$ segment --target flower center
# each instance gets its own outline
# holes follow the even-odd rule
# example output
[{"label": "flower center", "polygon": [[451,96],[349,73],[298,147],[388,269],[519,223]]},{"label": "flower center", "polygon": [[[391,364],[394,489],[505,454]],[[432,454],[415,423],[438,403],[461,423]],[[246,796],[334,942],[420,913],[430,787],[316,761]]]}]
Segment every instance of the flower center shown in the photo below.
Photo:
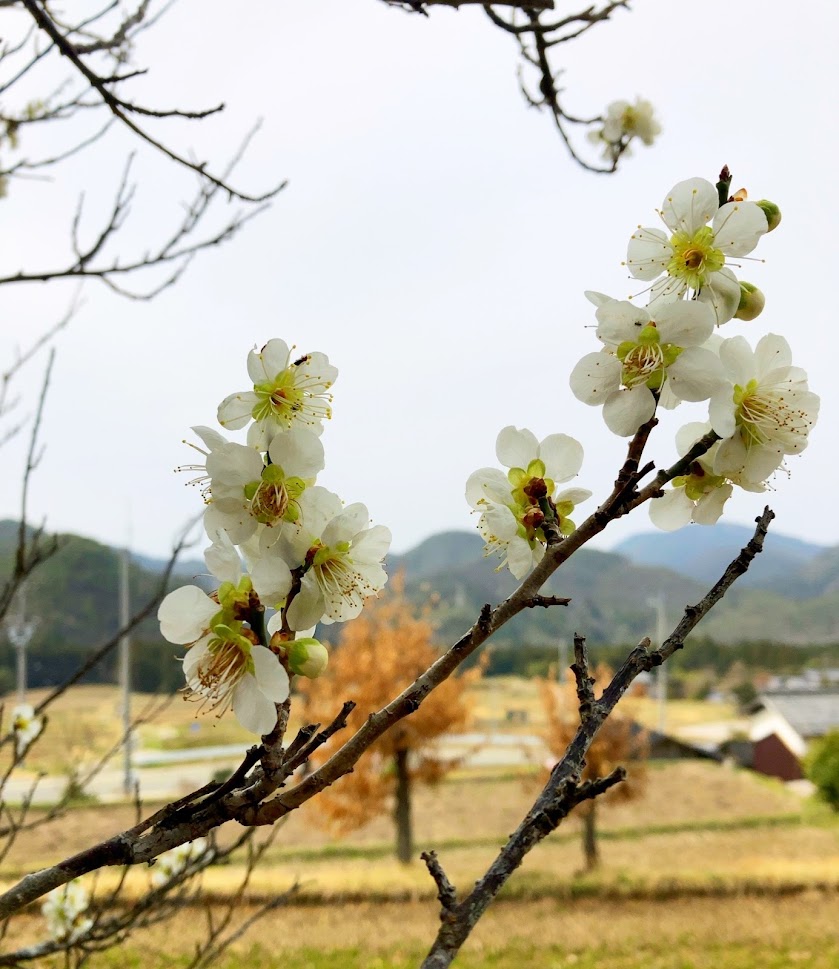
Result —
[{"label": "flower center", "polygon": [[658,389],[663,381],[664,355],[660,343],[650,345],[636,345],[624,356],[621,377],[622,384],[629,388],[639,384],[649,384],[651,380]]},{"label": "flower center", "polygon": [[194,676],[189,685],[190,694],[187,698],[199,701],[199,713],[206,707],[217,711],[216,716],[221,717],[232,704],[234,687],[245,674],[254,672],[247,639],[242,635],[237,635],[235,629],[220,624],[213,629],[217,634],[208,645],[208,654],[194,671]]},{"label": "flower center", "polygon": [[707,276],[722,269],[725,263],[725,257],[721,250],[715,248],[713,244],[715,240],[713,230],[707,226],[703,226],[692,235],[685,232],[677,232],[670,239],[673,254],[667,265],[667,272],[672,276],[682,279],[688,287],[697,290],[706,282]]},{"label": "flower center", "polygon": [[258,522],[271,526],[282,520],[289,508],[290,498],[283,479],[279,481],[262,481],[258,487],[251,502],[251,513]]},{"label": "flower center", "polygon": [[798,438],[806,437],[812,422],[809,414],[795,406],[795,396],[794,392],[759,387],[758,381],[753,379],[744,387],[736,385],[734,389],[735,417],[746,447],[760,446],[774,440],[796,444]]},{"label": "flower center", "polygon": [[320,377],[300,368],[310,362],[310,356],[304,356],[278,374],[273,381],[256,384],[253,389],[259,398],[252,411],[252,417],[256,422],[271,418],[289,429],[295,417],[310,425],[331,417],[331,395],[325,392],[329,384]]}]

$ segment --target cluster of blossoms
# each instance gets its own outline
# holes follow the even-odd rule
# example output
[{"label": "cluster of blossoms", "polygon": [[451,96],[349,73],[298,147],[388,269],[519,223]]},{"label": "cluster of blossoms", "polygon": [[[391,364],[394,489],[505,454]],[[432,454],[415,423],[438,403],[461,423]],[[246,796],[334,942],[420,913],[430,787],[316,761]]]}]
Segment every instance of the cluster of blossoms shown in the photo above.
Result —
[{"label": "cluster of blossoms", "polygon": [[662,407],[673,408],[683,401],[708,402],[708,421],[685,425],[676,438],[680,454],[685,457],[702,438],[707,447],[651,506],[651,519],[660,529],[676,529],[690,522],[714,524],[735,487],[762,492],[787,455],[803,452],[818,414],[819,397],[809,390],[805,371],[792,365],[790,348],[783,336],[765,335],[753,350],[741,335],[723,339],[715,329],[733,319],[752,320],[762,311],[766,298],[753,284],[738,280],[729,264],[730,257],[742,257],[753,251],[762,236],[779,225],[781,213],[773,202],[749,202],[743,189],[729,197],[730,175],[725,168],[717,186],[697,177],[678,184],[666,195],[660,214],[667,230],[640,228],[630,237],[626,265],[633,277],[651,282],[646,309],[593,292],[586,295],[596,306],[597,336],[603,345],[600,351],[585,355],[571,372],[571,391],[584,403],[603,407],[604,422],[615,434],[630,437]]},{"label": "cluster of blossoms", "polygon": [[[633,277],[651,282],[646,308],[591,291],[585,294],[594,305],[601,350],[584,355],[571,372],[570,386],[578,400],[603,408],[604,423],[617,435],[630,437],[653,418],[659,405],[672,410],[683,402],[708,402],[708,421],[685,424],[675,441],[685,469],[649,507],[653,523],[671,531],[689,523],[714,524],[735,487],[762,493],[787,456],[803,452],[818,414],[819,397],[809,390],[805,371],[793,366],[787,340],[769,333],[752,349],[742,335],[723,339],[716,328],[733,319],[752,320],[764,309],[765,297],[753,284],[738,280],[729,263],[752,252],[762,236],[780,224],[780,211],[773,202],[750,202],[744,189],[730,195],[730,173],[724,169],[716,186],[698,177],[677,184],[666,197],[659,213],[668,231],[640,227],[630,238],[626,263]],[[530,431],[507,427],[498,436],[495,453],[508,472],[485,467],[469,476],[466,499],[480,517],[478,524],[487,554],[498,553],[516,578],[523,578],[541,559],[548,543],[574,531],[569,515],[591,492],[573,488],[559,493],[556,486],[579,473],[584,452],[577,441],[560,433],[539,442]],[[600,137],[617,146],[630,132],[650,141],[657,130],[649,104],[638,101],[633,110],[623,102],[612,106]]]},{"label": "cluster of blossoms", "polygon": [[155,860],[151,880],[154,887],[162,887],[180,875],[192,864],[205,856],[208,850],[208,841],[204,838],[198,838],[193,841],[187,842],[159,855]]},{"label": "cluster of blossoms", "polygon": [[11,722],[17,756],[22,757],[30,745],[40,734],[43,728],[43,720],[35,715],[34,708],[29,704],[18,704],[11,712]]},{"label": "cluster of blossoms", "polygon": [[629,154],[631,141],[636,137],[646,146],[651,146],[662,128],[655,117],[653,106],[649,101],[638,97],[634,104],[621,100],[613,102],[608,106],[601,126],[593,129],[588,133],[588,140],[597,147],[602,148],[602,157],[607,163],[614,164],[620,156]]},{"label": "cluster of blossoms", "polygon": [[41,909],[46,921],[49,934],[56,942],[73,943],[86,934],[93,925],[93,920],[85,914],[89,908],[90,898],[87,890],[79,881],[74,880],[50,892],[47,896]]},{"label": "cluster of blossoms", "polygon": [[[205,502],[204,525],[212,544],[205,551],[206,566],[220,584],[210,596],[195,584],[177,589],[165,598],[158,612],[162,635],[170,642],[188,647],[183,663],[189,694],[220,715],[229,707],[246,729],[263,736],[277,723],[276,705],[288,699],[291,674],[316,677],[327,667],[327,649],[313,637],[316,625],[342,622],[359,616],[365,599],[378,593],[388,579],[381,564],[392,538],[385,526],[370,526],[367,508],[361,503],[344,506],[340,498],[315,482],[325,465],[321,436],[323,420],[331,417],[331,389],[338,372],[323,353],[309,353],[294,360],[286,342],[275,338],[248,356],[247,367],[253,389],[229,395],[218,408],[218,423],[227,430],[247,430],[246,443],[233,442],[209,426],[192,428],[201,440],[204,464],[194,465]],[[266,624],[265,608],[277,610]]]}]

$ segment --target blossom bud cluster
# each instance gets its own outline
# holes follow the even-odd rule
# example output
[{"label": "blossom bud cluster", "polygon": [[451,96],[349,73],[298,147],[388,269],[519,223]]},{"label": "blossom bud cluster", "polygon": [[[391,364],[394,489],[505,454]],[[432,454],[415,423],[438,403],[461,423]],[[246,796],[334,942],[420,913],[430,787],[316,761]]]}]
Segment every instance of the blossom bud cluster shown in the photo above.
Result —
[{"label": "blossom bud cluster", "polygon": [[[381,563],[392,537],[385,526],[370,526],[367,508],[361,502],[345,506],[339,497],[316,482],[326,463],[321,438],[323,420],[331,418],[331,389],[338,372],[323,353],[311,353],[295,358],[285,341],[274,339],[248,355],[247,368],[253,387],[226,397],[218,408],[218,422],[225,430],[247,430],[245,443],[230,440],[213,427],[193,427],[203,446],[195,445],[205,460],[188,468],[201,473],[193,482],[200,487],[205,503],[204,526],[212,544],[204,551],[208,570],[221,584],[211,596],[195,585],[179,588],[165,597],[158,614],[164,638],[188,648],[183,664],[190,695],[220,715],[230,707],[243,726],[261,736],[270,732],[277,721],[276,706],[289,696],[289,674],[317,677],[327,667],[327,649],[313,637],[316,625],[346,621],[360,615],[365,599],[378,593],[388,579]],[[266,624],[263,619],[266,607],[277,611]]]},{"label": "blossom bud cluster", "polygon": [[648,101],[639,97],[633,105],[624,100],[612,102],[607,108],[601,125],[588,132],[588,139],[594,146],[602,148],[602,159],[613,166],[621,156],[630,154],[630,144],[636,137],[646,146],[651,146],[662,128],[655,117],[653,105]]},{"label": "blossom bud cluster", "polygon": [[49,934],[56,942],[75,943],[93,927],[93,920],[85,914],[89,908],[90,898],[87,889],[76,879],[48,893],[41,909],[46,921]]},{"label": "blossom bud cluster", "polygon": [[673,408],[686,401],[708,403],[707,421],[687,424],[676,437],[680,454],[687,455],[702,437],[710,444],[650,507],[652,522],[664,529],[676,529],[692,521],[703,524],[716,523],[735,486],[760,493],[788,456],[803,452],[818,414],[819,397],[809,390],[805,371],[793,366],[788,342],[780,335],[766,334],[753,350],[742,335],[722,339],[716,329],[734,319],[751,321],[764,309],[765,297],[753,284],[738,280],[732,268],[731,258],[743,259],[780,221],[780,210],[773,202],[749,202],[743,189],[726,200],[729,176],[725,169],[717,187],[698,177],[679,183],[667,194],[659,213],[666,230],[640,227],[631,235],[625,264],[633,277],[652,283],[646,308],[590,291],[586,295],[596,307],[597,336],[603,347],[583,357],[571,372],[570,384],[574,395],[587,404],[603,407],[603,419],[612,432],[628,438],[653,417],[658,407]]},{"label": "blossom bud cluster", "polygon": [[151,880],[154,887],[162,887],[183,873],[190,865],[199,860],[204,859],[208,852],[208,841],[204,838],[198,838],[192,841],[179,845],[159,855],[155,860]]}]

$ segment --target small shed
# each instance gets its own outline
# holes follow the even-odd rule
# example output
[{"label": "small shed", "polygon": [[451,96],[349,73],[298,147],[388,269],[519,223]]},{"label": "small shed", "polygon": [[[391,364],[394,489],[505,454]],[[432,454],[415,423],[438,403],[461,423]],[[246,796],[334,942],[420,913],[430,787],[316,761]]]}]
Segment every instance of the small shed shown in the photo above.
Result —
[{"label": "small shed", "polygon": [[803,777],[802,762],[811,741],[824,735],[832,729],[839,729],[839,688],[811,689],[768,691],[759,694],[750,709],[751,714],[750,737],[753,749],[752,767],[759,772],[785,780],[797,780]]}]

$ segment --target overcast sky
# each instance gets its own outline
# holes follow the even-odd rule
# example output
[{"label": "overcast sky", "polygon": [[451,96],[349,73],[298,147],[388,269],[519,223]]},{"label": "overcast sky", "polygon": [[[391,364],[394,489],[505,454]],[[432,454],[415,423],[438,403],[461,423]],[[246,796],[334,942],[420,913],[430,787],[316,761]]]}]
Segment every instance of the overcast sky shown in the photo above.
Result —
[{"label": "overcast sky", "polygon": [[[578,485],[606,495],[626,446],[567,387],[572,364],[597,347],[584,288],[623,298],[640,289],[621,266],[629,235],[638,224],[656,225],[655,209],[675,182],[697,175],[713,180],[724,162],[753,198],[770,197],[782,207],[783,223],[754,253],[766,260],[740,272],[766,292],[767,309],[753,324],[727,323],[723,336],[784,333],[823,403],[810,446],[770,497],[780,531],[825,544],[839,543],[834,497],[839,341],[834,300],[837,207],[836,38],[839,33],[839,4],[813,0],[799,20],[795,6],[755,0],[690,4],[645,0],[561,50],[568,111],[596,115],[612,100],[642,95],[654,102],[664,130],[654,148],[639,147],[614,177],[591,175],[572,164],[548,117],[526,107],[517,88],[515,45],[476,9],[433,9],[430,18],[407,15],[376,0],[305,0],[240,4],[183,0],[137,43],[137,62],[152,70],[133,90],[151,106],[193,108],[226,101],[225,115],[188,128],[170,121],[154,129],[180,147],[221,165],[257,117],[264,123],[234,181],[254,193],[288,178],[273,207],[229,244],[199,257],[181,282],[151,303],[131,303],[90,282],[82,310],[61,337],[42,430],[45,451],[31,490],[30,513],[51,527],[121,544],[128,532],[137,551],[164,556],[181,524],[200,507],[199,496],[173,468],[192,459],[183,442],[192,424],[213,424],[220,399],[247,386],[246,351],[274,337],[327,354],[340,370],[321,483],[369,507],[373,521],[391,526],[396,551],[404,551],[436,531],[473,526],[462,492],[471,470],[493,464],[495,434],[507,424],[575,435],[587,450]],[[6,241],[0,260],[2,273],[60,264],[79,190],[87,191],[90,230],[115,189],[130,139],[118,136],[64,167],[53,183],[14,183],[2,204]],[[171,228],[195,182],[146,149],[137,148],[138,195],[119,251],[149,247]],[[0,288],[4,364],[60,315],[75,290],[70,284]],[[17,518],[24,441],[6,445],[0,487],[0,514]],[[650,457],[670,464],[675,426],[703,415],[685,407],[652,438]],[[21,414],[32,413],[44,360],[40,358],[23,373]],[[763,506],[761,495],[732,498],[726,520],[750,522]],[[602,546],[651,527],[644,510],[603,535]]]}]

